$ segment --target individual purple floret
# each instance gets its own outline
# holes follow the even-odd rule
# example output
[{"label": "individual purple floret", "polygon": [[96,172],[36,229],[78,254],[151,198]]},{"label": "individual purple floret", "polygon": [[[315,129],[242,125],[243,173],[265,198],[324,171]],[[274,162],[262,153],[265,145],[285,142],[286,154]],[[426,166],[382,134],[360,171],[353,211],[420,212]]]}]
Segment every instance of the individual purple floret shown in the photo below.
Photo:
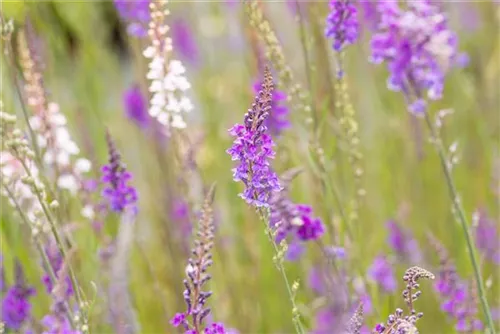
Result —
[{"label": "individual purple floret", "polygon": [[103,196],[108,202],[110,209],[121,214],[126,208],[130,208],[133,212],[137,212],[137,193],[134,187],[133,187],[128,184],[132,177],[130,173],[126,171],[119,154],[111,137],[107,131],[106,137],[109,153],[109,164],[102,167],[102,172],[103,174],[101,180],[104,183]]},{"label": "individual purple floret", "polygon": [[389,220],[386,225],[389,232],[388,238],[387,242],[396,254],[400,260],[414,264],[419,264],[422,259],[422,255],[420,249],[416,240],[412,236],[410,231],[405,229],[393,220]]},{"label": "individual purple floret", "polygon": [[357,41],[359,34],[359,26],[357,9],[353,1],[347,0],[330,0],[330,12],[326,20],[327,26],[325,32],[326,37],[333,39],[333,44],[332,46],[335,51],[340,51],[347,45],[353,44]]},{"label": "individual purple floret", "polygon": [[143,37],[147,36],[147,31],[148,23],[150,19],[150,13],[149,8],[150,0],[136,0],[132,1],[128,0],[114,0],[115,7],[117,10],[120,16],[127,24],[127,33],[133,36],[139,37]]},{"label": "individual purple floret", "polygon": [[124,92],[123,100],[125,109],[125,113],[128,118],[138,126],[143,129],[146,128],[150,125],[151,119],[147,109],[147,102],[138,86],[133,86]]},{"label": "individual purple floret", "polygon": [[425,112],[426,107],[425,94],[432,100],[440,100],[443,91],[445,75],[452,67],[457,66],[461,57],[457,52],[457,37],[448,27],[446,17],[441,11],[438,5],[425,0],[420,1],[408,1],[403,10],[396,1],[378,1],[377,8],[380,15],[377,32],[371,38],[372,62],[379,64],[386,61],[390,73],[388,84],[389,89],[402,92],[411,111],[417,113]]},{"label": "individual purple floret", "polygon": [[172,22],[170,27],[173,45],[173,49],[177,52],[186,60],[190,63],[194,64],[198,63],[199,59],[199,54],[198,47],[192,33],[192,26],[185,20],[181,18],[177,18]]},{"label": "individual purple floret", "polygon": [[256,207],[269,207],[268,203],[271,196],[274,192],[279,192],[281,187],[277,176],[270,166],[269,160],[274,158],[275,153],[273,149],[274,143],[271,136],[267,132],[267,128],[264,123],[268,116],[271,110],[272,100],[272,95],[274,87],[272,75],[266,67],[262,89],[256,97],[252,106],[245,115],[244,124],[237,124],[229,130],[231,135],[235,137],[232,147],[226,151],[231,155],[233,161],[239,161],[239,165],[233,169],[233,180],[244,182],[245,190],[240,195],[247,203]]},{"label": "individual purple floret", "polygon": [[389,293],[393,293],[397,288],[397,284],[391,263],[389,263],[386,257],[382,255],[375,258],[368,272],[369,277],[379,284],[379,285],[385,292]]},{"label": "individual purple floret", "polygon": [[[289,115],[289,110],[285,103],[287,98],[286,93],[278,90],[273,90],[272,97],[271,108],[268,116],[264,123],[270,132],[272,136],[278,137],[282,132],[290,127],[290,123],[288,119]],[[262,87],[262,81],[258,81],[253,85],[254,91],[257,95]]]},{"label": "individual purple floret", "polygon": [[26,285],[24,274],[20,265],[17,261],[16,263],[15,268],[15,284],[8,289],[2,300],[2,309],[1,313],[2,317],[2,321],[5,325],[6,328],[15,331],[19,331],[26,320],[30,319],[32,306],[29,300],[36,292],[33,287]]},{"label": "individual purple floret", "polygon": [[479,211],[478,214],[479,216],[477,221],[477,225],[475,229],[475,238],[476,244],[478,249],[486,259],[500,266],[500,236],[495,222],[488,218],[485,212]]}]

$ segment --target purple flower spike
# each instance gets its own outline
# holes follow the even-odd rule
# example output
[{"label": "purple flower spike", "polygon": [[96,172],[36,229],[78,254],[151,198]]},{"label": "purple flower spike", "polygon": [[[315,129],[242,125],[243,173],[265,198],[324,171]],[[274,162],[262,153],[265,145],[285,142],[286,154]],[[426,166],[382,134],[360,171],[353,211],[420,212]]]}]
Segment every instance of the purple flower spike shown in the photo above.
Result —
[{"label": "purple flower spike", "polygon": [[[290,127],[290,123],[288,120],[289,110],[285,104],[284,104],[287,98],[287,96],[285,92],[274,90],[272,96],[271,108],[268,116],[264,123],[265,125],[273,136],[277,137],[285,130]],[[258,94],[258,93],[262,87],[261,81],[257,81],[253,86],[254,92]]]},{"label": "purple flower spike", "polygon": [[369,269],[369,275],[374,281],[378,283],[383,290],[388,293],[392,293],[397,289],[397,285],[392,266],[388,261],[385,256],[381,255],[381,256],[376,257],[373,263]]},{"label": "purple flower spike", "polygon": [[148,23],[150,19],[150,15],[149,6],[150,0],[136,0],[132,1],[128,0],[114,0],[115,7],[117,10],[120,16],[127,24],[127,30],[128,34],[138,37],[143,37],[147,36],[147,29]]},{"label": "purple flower spike", "polygon": [[226,151],[231,155],[232,160],[240,162],[238,166],[233,169],[233,180],[244,182],[245,190],[240,195],[247,203],[256,207],[269,207],[268,203],[272,194],[281,190],[281,187],[277,176],[270,166],[269,159],[273,159],[275,154],[273,149],[274,143],[271,136],[267,132],[267,128],[264,123],[270,113],[272,101],[272,95],[274,87],[272,76],[268,68],[266,68],[262,89],[256,97],[252,106],[245,115],[244,124],[237,124],[229,130],[231,135],[235,137],[232,147]]},{"label": "purple flower spike", "polygon": [[191,64],[196,64],[199,60],[199,53],[197,45],[192,33],[191,27],[188,22],[183,19],[179,18],[172,22],[171,27],[170,25],[173,45],[175,50],[180,53],[181,56]]},{"label": "purple flower spike", "polygon": [[340,51],[347,45],[353,44],[357,41],[359,34],[359,26],[357,9],[352,1],[346,0],[330,0],[330,7],[331,11],[326,20],[327,26],[325,32],[326,37],[333,39],[333,49],[336,51]]},{"label": "purple flower spike", "polygon": [[106,133],[106,137],[109,151],[109,164],[102,167],[102,171],[103,175],[101,181],[106,185],[103,191],[103,195],[108,202],[111,210],[120,213],[124,212],[126,208],[130,207],[133,212],[137,212],[137,193],[134,187],[127,185],[133,176],[130,173],[126,171],[119,154],[109,133]]},{"label": "purple flower spike", "polygon": [[31,317],[31,309],[32,307],[28,299],[35,294],[35,288],[26,285],[23,271],[19,263],[16,261],[16,281],[14,285],[8,289],[2,301],[2,312],[1,310],[2,319],[7,329],[10,329],[14,331],[19,331],[24,322]]},{"label": "purple flower spike", "polygon": [[457,51],[457,36],[447,27],[447,19],[436,4],[424,0],[407,2],[407,9],[400,8],[397,1],[378,1],[377,8],[380,15],[377,31],[371,39],[372,54],[371,59],[376,65],[386,61],[390,74],[388,81],[388,88],[394,91],[401,91],[404,95],[411,112],[418,114],[426,111],[425,94],[432,100],[439,100],[442,96],[445,76],[451,68],[459,65],[460,56]]},{"label": "purple flower spike", "polygon": [[137,125],[141,128],[147,128],[151,122],[151,118],[148,113],[147,106],[145,99],[139,87],[138,86],[134,86],[125,91],[123,98],[126,116]]}]

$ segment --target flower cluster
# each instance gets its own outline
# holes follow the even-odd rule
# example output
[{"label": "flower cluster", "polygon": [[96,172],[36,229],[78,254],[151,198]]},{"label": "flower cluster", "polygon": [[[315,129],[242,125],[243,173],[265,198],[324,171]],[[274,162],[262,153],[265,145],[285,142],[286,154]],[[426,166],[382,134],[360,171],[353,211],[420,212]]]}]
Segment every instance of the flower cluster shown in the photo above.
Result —
[{"label": "flower cluster", "polygon": [[483,323],[477,318],[477,299],[474,292],[474,283],[470,286],[465,282],[460,279],[455,266],[448,253],[447,249],[436,239],[430,236],[431,243],[439,257],[440,267],[438,274],[438,278],[434,287],[443,301],[440,308],[456,321],[455,329],[458,331],[470,332],[470,330],[483,330]]},{"label": "flower cluster", "polygon": [[172,59],[172,40],[167,35],[169,28],[165,23],[165,19],[169,12],[166,6],[166,0],[159,0],[150,3],[150,11],[151,19],[149,25],[148,33],[151,43],[143,52],[144,56],[150,60],[147,78],[152,81],[148,89],[152,94],[150,105],[149,114],[164,126],[167,134],[170,132],[170,128],[186,128],[183,114],[191,111],[193,106],[190,100],[184,93],[191,87],[185,76],[185,68],[179,60]]},{"label": "flower cluster", "polygon": [[121,157],[116,148],[111,136],[107,132],[106,136],[109,153],[109,163],[102,167],[102,176],[101,181],[106,185],[102,193],[104,197],[108,202],[111,210],[122,214],[128,207],[135,213],[137,210],[137,193],[136,189],[128,184],[132,177],[132,175],[126,170],[124,165],[121,160]]},{"label": "flower cluster", "polygon": [[[213,219],[213,210],[211,206],[214,194],[214,188],[213,185],[206,195],[199,221],[197,236],[192,251],[193,257],[189,258],[186,270],[186,274],[188,278],[183,281],[185,288],[184,294],[184,299],[187,305],[187,310],[182,313],[178,313],[172,318],[171,323],[174,327],[182,326],[188,334],[222,334],[227,333],[222,323],[213,323],[205,328],[203,332],[201,332],[205,318],[209,315],[210,309],[205,306],[207,299],[211,296],[212,292],[202,290],[205,284],[209,281],[211,277],[207,272],[208,268],[212,265],[212,256],[210,252],[214,244],[214,235],[215,227]],[[191,323],[187,318],[191,317]]]},{"label": "flower cluster", "polygon": [[6,328],[16,332],[20,330],[23,324],[30,318],[32,305],[29,300],[36,292],[34,288],[26,285],[24,274],[20,265],[17,261],[16,263],[15,270],[15,284],[10,287],[3,297],[2,303],[1,320],[5,323]]},{"label": "flower cluster", "polygon": [[257,95],[252,106],[245,115],[244,124],[237,124],[229,130],[230,134],[235,137],[232,147],[226,151],[231,155],[232,160],[240,162],[238,166],[233,169],[233,180],[244,182],[245,190],[240,195],[247,203],[256,207],[269,207],[269,200],[273,193],[282,190],[277,176],[270,166],[269,159],[273,159],[275,154],[273,149],[274,143],[271,136],[267,132],[267,128],[264,123],[268,116],[271,109],[272,97],[274,86],[272,76],[268,68],[266,68],[262,88]]},{"label": "flower cluster", "polygon": [[287,257],[290,260],[295,260],[301,254],[303,249],[302,242],[319,239],[324,233],[325,229],[321,219],[313,216],[313,211],[310,205],[293,203],[289,198],[288,193],[288,185],[296,173],[293,169],[284,174],[281,178],[281,183],[283,187],[282,191],[273,193],[269,201],[270,211],[270,216],[269,223],[271,228],[275,233],[276,242],[279,243],[284,239],[288,237],[292,239],[290,247],[288,250]]},{"label": "flower cluster", "polygon": [[380,16],[377,30],[371,40],[371,47],[372,51],[371,60],[375,63],[387,62],[390,75],[388,82],[389,89],[403,93],[411,111],[417,113],[425,111],[425,92],[431,100],[437,100],[441,98],[443,90],[445,76],[450,69],[459,64],[460,57],[457,52],[457,36],[448,28],[446,16],[441,11],[439,6],[429,1],[407,1],[407,9],[401,9],[397,1],[378,1],[377,8]]},{"label": "flower cluster", "polygon": [[120,16],[123,20],[127,22],[127,30],[128,34],[138,37],[143,37],[147,36],[147,25],[150,19],[149,6],[150,0],[136,0],[132,1],[126,0],[114,0],[114,4]]},{"label": "flower cluster", "polygon": [[375,258],[368,272],[369,277],[380,285],[381,288],[386,292],[391,293],[395,291],[397,287],[396,279],[395,278],[392,264],[388,260],[386,256],[380,255]]},{"label": "flower cluster", "polygon": [[[264,123],[267,128],[272,136],[278,137],[283,131],[290,127],[290,123],[288,119],[289,113],[289,108],[283,103],[286,101],[287,97],[286,93],[282,91],[275,89],[272,93],[272,97],[271,106],[269,114]],[[253,87],[255,95],[256,93],[257,95],[262,88],[262,81],[257,81]]]},{"label": "flower cluster", "polygon": [[393,220],[389,220],[386,225],[389,232],[388,239],[388,243],[395,253],[400,260],[414,264],[420,263],[422,259],[421,251],[416,240],[411,234],[411,232],[405,229],[401,226],[397,222]]},{"label": "flower cluster", "polygon": [[430,272],[417,266],[407,269],[402,279],[406,282],[406,287],[403,293],[403,297],[409,309],[409,315],[405,315],[401,308],[396,309],[395,313],[388,316],[386,323],[381,323],[377,325],[373,332],[376,333],[386,334],[409,333],[418,333],[416,326],[416,322],[423,316],[422,312],[417,313],[414,306],[414,302],[418,299],[421,294],[418,281],[423,278],[428,279],[435,279],[434,275]]},{"label": "flower cluster", "polygon": [[330,0],[330,7],[331,11],[326,20],[327,26],[325,32],[326,37],[333,39],[333,49],[336,51],[340,51],[347,45],[353,44],[357,41],[359,34],[359,26],[357,9],[354,3],[350,0]]},{"label": "flower cluster", "polygon": [[23,34],[19,34],[19,47],[21,59],[20,63],[25,81],[24,89],[26,93],[27,103],[34,111],[34,115],[29,118],[29,125],[35,134],[37,147],[41,150],[44,165],[49,166],[52,177],[56,180],[57,186],[61,189],[65,189],[74,194],[81,189],[81,184],[82,174],[88,172],[91,168],[91,164],[89,160],[82,158],[78,158],[80,151],[78,146],[72,139],[67,127],[67,121],[65,116],[60,112],[59,105],[55,103],[47,101],[46,94],[41,71],[41,65],[38,61],[33,47],[30,48]]}]

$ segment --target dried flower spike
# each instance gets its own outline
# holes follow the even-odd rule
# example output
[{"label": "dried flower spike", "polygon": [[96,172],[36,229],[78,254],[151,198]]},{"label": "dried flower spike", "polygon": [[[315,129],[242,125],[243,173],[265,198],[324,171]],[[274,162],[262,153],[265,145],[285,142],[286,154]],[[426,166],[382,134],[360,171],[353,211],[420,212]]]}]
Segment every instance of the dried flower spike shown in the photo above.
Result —
[{"label": "dried flower spike", "polygon": [[359,305],[350,319],[347,325],[347,333],[350,334],[360,334],[361,328],[363,325],[363,303],[360,303]]},{"label": "dried flower spike", "polygon": [[192,250],[192,257],[188,259],[188,264],[186,270],[187,279],[183,281],[185,288],[183,295],[188,309],[182,313],[178,313],[172,318],[171,323],[174,327],[182,326],[186,333],[198,334],[205,333],[225,333],[224,325],[218,323],[212,324],[208,326],[202,331],[204,320],[210,313],[210,309],[205,305],[208,298],[212,295],[212,291],[203,291],[204,286],[211,279],[211,275],[207,273],[208,268],[212,265],[212,256],[210,252],[214,244],[214,240],[215,225],[214,225],[212,204],[215,190],[214,184],[207,193],[202,209],[198,225],[197,238],[194,242],[194,247]]}]

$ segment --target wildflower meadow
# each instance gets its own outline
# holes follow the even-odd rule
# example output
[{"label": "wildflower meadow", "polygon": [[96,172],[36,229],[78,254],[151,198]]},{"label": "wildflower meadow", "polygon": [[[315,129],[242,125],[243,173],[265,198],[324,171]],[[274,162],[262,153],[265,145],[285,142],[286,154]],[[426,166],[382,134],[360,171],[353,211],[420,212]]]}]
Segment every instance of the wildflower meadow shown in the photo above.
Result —
[{"label": "wildflower meadow", "polygon": [[499,1],[387,0],[274,1],[254,0],[216,0],[4,1],[0,1],[1,66],[0,71],[0,333],[85,334],[89,333],[282,334],[407,334],[498,333],[500,326],[500,10]]}]

